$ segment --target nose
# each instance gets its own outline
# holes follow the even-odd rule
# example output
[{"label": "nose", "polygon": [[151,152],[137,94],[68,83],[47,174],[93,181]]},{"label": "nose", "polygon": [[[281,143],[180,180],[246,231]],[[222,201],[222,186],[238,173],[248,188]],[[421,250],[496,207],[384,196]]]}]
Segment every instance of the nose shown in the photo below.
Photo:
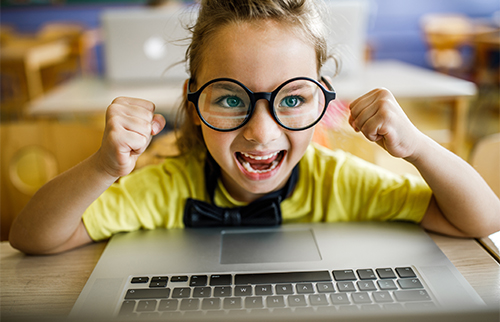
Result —
[{"label": "nose", "polygon": [[263,99],[256,101],[255,108],[251,117],[247,124],[242,128],[244,137],[249,141],[260,144],[265,145],[275,140],[281,136],[283,129],[275,120],[272,115],[269,106],[269,102]]}]

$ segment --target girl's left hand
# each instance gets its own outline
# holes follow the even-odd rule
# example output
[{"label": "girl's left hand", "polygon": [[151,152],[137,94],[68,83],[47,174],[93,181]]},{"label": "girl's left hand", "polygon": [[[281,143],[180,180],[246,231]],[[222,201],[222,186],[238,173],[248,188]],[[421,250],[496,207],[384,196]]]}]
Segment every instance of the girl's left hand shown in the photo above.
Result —
[{"label": "girl's left hand", "polygon": [[361,131],[367,139],[380,145],[393,156],[396,157],[409,159],[415,155],[417,148],[423,134],[413,125],[397,102],[391,92],[383,88],[379,88],[371,91],[352,102],[349,107],[351,112],[349,119],[349,123],[357,132]]}]

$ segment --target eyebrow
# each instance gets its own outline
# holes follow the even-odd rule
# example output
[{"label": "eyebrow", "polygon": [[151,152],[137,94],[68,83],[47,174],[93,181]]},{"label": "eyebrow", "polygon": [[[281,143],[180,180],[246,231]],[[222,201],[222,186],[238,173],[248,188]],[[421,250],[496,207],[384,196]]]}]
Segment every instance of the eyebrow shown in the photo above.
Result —
[{"label": "eyebrow", "polygon": [[286,86],[280,90],[280,92],[289,93],[294,91],[299,90],[305,87],[309,87],[312,85],[308,84],[312,82],[305,82],[305,81],[298,84],[293,84],[293,86],[289,87]]},{"label": "eyebrow", "polygon": [[213,83],[213,89],[220,89],[229,91],[233,91],[237,90],[243,92],[245,92],[243,88],[237,84],[236,83],[226,82],[215,82],[217,83]]}]

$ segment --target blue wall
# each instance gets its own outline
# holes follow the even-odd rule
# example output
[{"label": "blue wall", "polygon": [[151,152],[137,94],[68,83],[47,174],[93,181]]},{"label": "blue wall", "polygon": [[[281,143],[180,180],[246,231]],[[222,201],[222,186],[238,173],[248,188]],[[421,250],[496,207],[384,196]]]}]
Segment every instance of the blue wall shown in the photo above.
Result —
[{"label": "blue wall", "polygon": [[[434,12],[447,12],[462,13],[473,18],[491,17],[494,11],[500,11],[500,0],[368,0],[371,4],[371,14],[368,32],[368,39],[374,50],[374,59],[397,59],[418,65],[426,67],[425,54],[426,47],[424,42],[419,23],[420,17],[424,14]],[[29,6],[14,8],[4,7],[0,12],[0,20],[2,24],[15,25],[20,32],[35,32],[44,22],[53,20],[78,21],[89,27],[99,27],[99,15],[101,10],[110,6],[103,4],[93,4],[91,5],[38,6]],[[101,56],[101,48],[97,56]]]}]

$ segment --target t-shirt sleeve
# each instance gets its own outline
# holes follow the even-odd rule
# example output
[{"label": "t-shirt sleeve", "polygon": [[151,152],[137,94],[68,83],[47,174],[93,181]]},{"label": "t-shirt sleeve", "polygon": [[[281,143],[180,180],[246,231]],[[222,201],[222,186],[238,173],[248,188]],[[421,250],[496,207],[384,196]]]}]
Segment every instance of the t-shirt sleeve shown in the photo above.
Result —
[{"label": "t-shirt sleeve", "polygon": [[397,220],[420,222],[425,213],[433,192],[422,178],[412,175],[399,175],[346,153],[345,159],[338,166],[335,186],[333,192],[337,201],[342,203],[344,207],[350,209],[351,220],[359,221],[374,220],[382,221]]}]

